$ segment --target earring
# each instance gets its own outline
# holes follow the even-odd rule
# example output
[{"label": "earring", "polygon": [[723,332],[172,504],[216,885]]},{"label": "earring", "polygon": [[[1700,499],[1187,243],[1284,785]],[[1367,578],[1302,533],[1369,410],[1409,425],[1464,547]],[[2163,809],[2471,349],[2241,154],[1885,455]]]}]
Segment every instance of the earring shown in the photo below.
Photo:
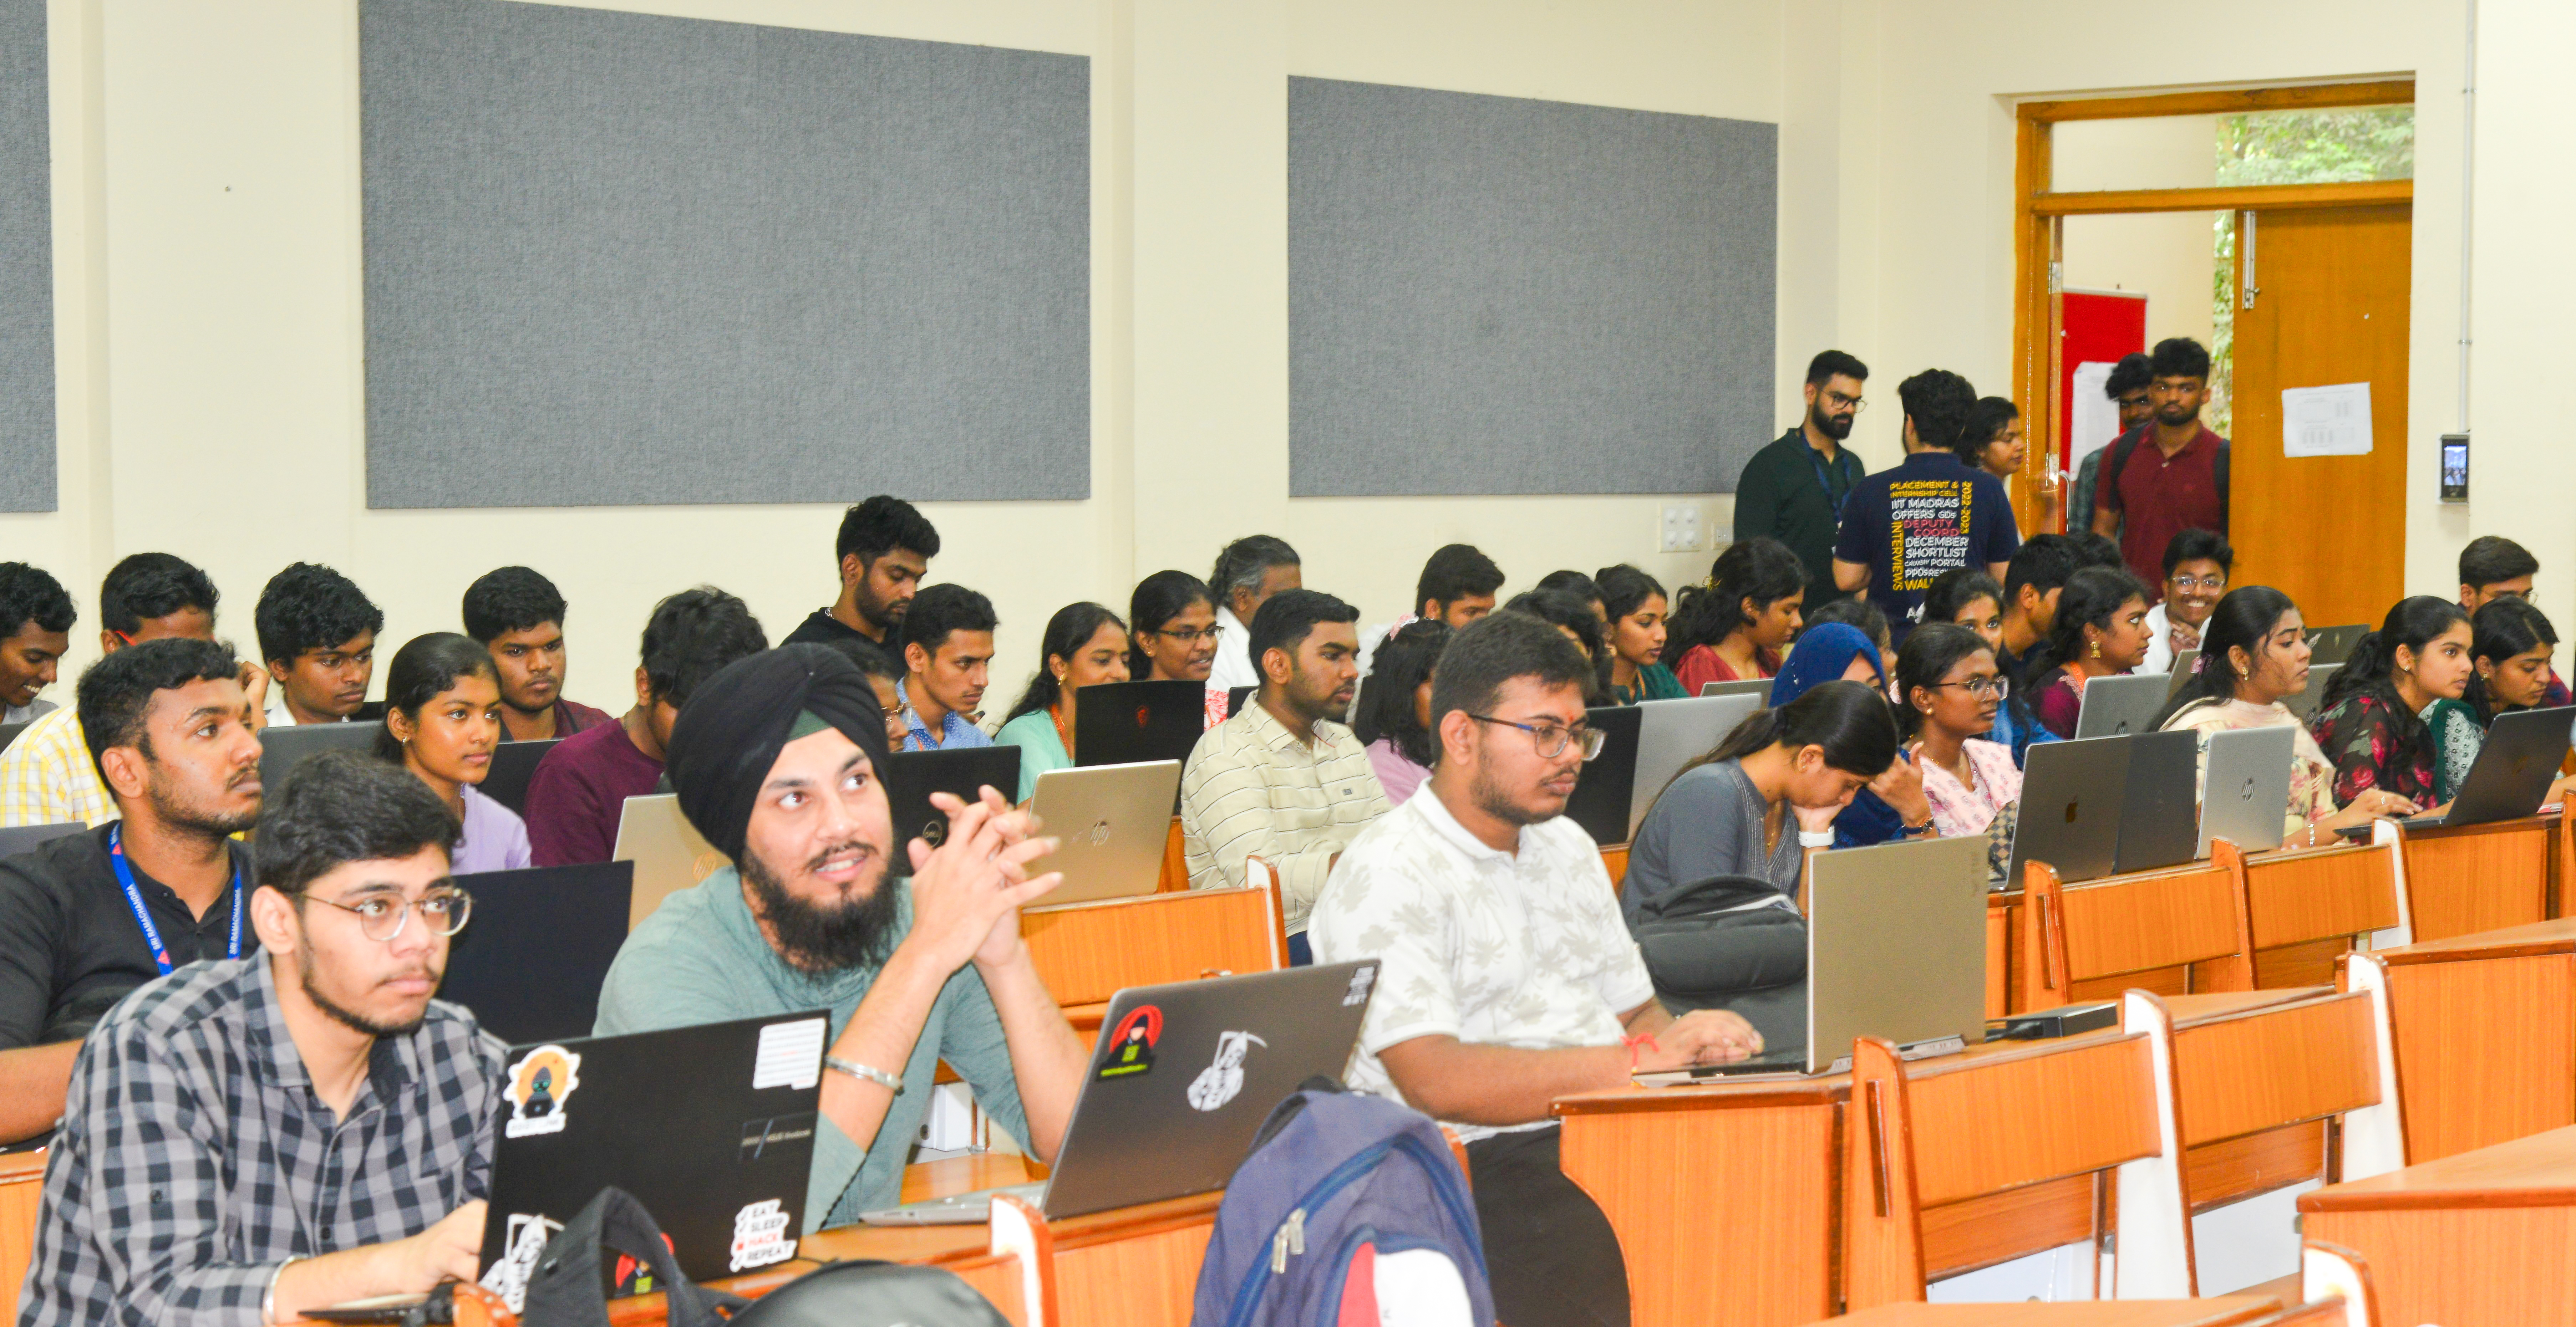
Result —
[{"label": "earring", "polygon": [[2090,654],[2092,658],[2097,659],[2102,657],[2101,647],[2098,640],[2091,645]]}]

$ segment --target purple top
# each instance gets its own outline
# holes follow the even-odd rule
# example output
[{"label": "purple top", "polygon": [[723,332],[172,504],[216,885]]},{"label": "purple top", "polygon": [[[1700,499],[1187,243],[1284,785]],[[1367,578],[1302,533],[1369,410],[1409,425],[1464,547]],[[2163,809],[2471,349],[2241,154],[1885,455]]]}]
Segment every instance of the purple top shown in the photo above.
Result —
[{"label": "purple top", "polygon": [[468,784],[461,788],[464,811],[462,831],[452,853],[452,872],[457,875],[523,868],[533,865],[529,838],[522,818],[504,805]]},{"label": "purple top", "polygon": [[1428,768],[1414,763],[1397,749],[1392,738],[1382,738],[1365,747],[1373,771],[1386,795],[1390,807],[1401,805],[1413,795],[1431,772]]},{"label": "purple top", "polygon": [[639,750],[619,722],[587,729],[562,741],[542,757],[530,781],[526,803],[526,821],[537,864],[549,866],[603,862],[611,859],[626,798],[653,793],[663,774],[663,764]]}]

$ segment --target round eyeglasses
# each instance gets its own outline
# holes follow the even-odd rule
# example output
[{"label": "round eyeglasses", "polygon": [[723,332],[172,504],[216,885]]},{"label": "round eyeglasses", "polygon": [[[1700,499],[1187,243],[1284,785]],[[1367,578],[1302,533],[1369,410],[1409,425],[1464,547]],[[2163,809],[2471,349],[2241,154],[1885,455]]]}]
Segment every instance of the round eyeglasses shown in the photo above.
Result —
[{"label": "round eyeglasses", "polygon": [[416,901],[389,894],[370,895],[353,904],[308,896],[312,900],[349,912],[358,917],[362,933],[372,941],[389,942],[401,934],[413,910],[418,910],[435,933],[451,937],[463,929],[471,913],[472,897],[460,888],[434,889]]},{"label": "round eyeglasses", "polygon": [[1583,761],[1588,762],[1596,758],[1606,743],[1606,732],[1583,726],[1569,727],[1555,723],[1528,724],[1490,716],[1468,713],[1474,721],[1519,729],[1531,735],[1536,754],[1543,758],[1553,759],[1563,754],[1570,745],[1579,744]]}]

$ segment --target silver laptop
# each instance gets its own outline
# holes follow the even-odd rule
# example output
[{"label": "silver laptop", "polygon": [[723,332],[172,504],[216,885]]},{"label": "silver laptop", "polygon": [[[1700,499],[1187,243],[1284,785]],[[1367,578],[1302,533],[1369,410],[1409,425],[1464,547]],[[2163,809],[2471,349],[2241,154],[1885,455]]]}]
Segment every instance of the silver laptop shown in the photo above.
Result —
[{"label": "silver laptop", "polygon": [[1029,803],[1041,822],[1041,832],[1061,840],[1058,850],[1029,864],[1031,875],[1061,871],[1065,881],[1039,901],[1046,906],[1152,893],[1157,887],[1182,768],[1178,760],[1057,769],[1039,774]]},{"label": "silver laptop", "polygon": [[2333,678],[2342,665],[2336,664],[2311,664],[2305,689],[2300,693],[2284,696],[2279,699],[2303,724],[2312,721],[2322,707],[2323,698]]},{"label": "silver laptop", "polygon": [[2188,730],[2135,733],[2122,739],[2130,746],[2120,827],[2115,852],[2115,871],[2126,873],[2176,866],[2195,860],[2198,844],[2199,734]]},{"label": "silver laptop", "polygon": [[2090,678],[2084,686],[2075,738],[2080,739],[2116,736],[2153,731],[2155,717],[2167,700],[2170,678],[2164,674],[2133,674]]},{"label": "silver laptop", "polygon": [[623,807],[612,860],[635,863],[628,923],[631,932],[671,894],[696,885],[731,862],[703,838],[678,807],[674,793],[628,797]]},{"label": "silver laptop", "polygon": [[1639,703],[1640,729],[1632,787],[1628,837],[1631,841],[1655,799],[1687,763],[1711,751],[1746,718],[1761,708],[1762,700],[1749,694],[1650,701]]},{"label": "silver laptop", "polygon": [[877,1224],[965,1224],[985,1221],[996,1193],[1032,1199],[1046,1218],[1057,1219],[1223,1189],[1273,1109],[1311,1076],[1341,1076],[1352,1054],[1378,970],[1376,959],[1118,991],[1109,1004],[1049,1180],[863,1213],[860,1220]]},{"label": "silver laptop", "polygon": [[1750,696],[1758,698],[1761,702],[1766,703],[1773,684],[1773,679],[1748,679],[1735,681],[1713,681],[1704,683],[1699,693],[1699,698]]},{"label": "silver laptop", "polygon": [[2092,879],[2113,872],[2124,799],[2129,748],[2125,739],[2109,738],[2037,744],[2029,748],[2005,889],[2022,889],[2027,862],[2043,861],[2056,870],[2062,882]]},{"label": "silver laptop", "polygon": [[2194,647],[2175,652],[2168,675],[2167,700],[2171,699],[2192,676],[2199,660],[2200,651]]},{"label": "silver laptop", "polygon": [[2208,858],[2214,838],[2224,838],[2248,853],[2279,847],[2286,821],[2289,783],[2295,750],[2296,728],[2281,726],[2211,732],[2201,790],[2201,808],[2196,857]]}]

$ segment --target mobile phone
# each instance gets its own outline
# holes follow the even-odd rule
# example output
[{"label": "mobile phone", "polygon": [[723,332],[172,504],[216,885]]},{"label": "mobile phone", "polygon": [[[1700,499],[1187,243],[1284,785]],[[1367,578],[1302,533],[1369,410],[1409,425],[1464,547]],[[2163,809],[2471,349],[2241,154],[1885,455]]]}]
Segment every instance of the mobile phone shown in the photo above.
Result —
[{"label": "mobile phone", "polygon": [[2469,453],[2469,434],[2443,434],[2440,441],[2441,471],[2439,500],[2445,502],[2466,502],[2468,497]]}]

